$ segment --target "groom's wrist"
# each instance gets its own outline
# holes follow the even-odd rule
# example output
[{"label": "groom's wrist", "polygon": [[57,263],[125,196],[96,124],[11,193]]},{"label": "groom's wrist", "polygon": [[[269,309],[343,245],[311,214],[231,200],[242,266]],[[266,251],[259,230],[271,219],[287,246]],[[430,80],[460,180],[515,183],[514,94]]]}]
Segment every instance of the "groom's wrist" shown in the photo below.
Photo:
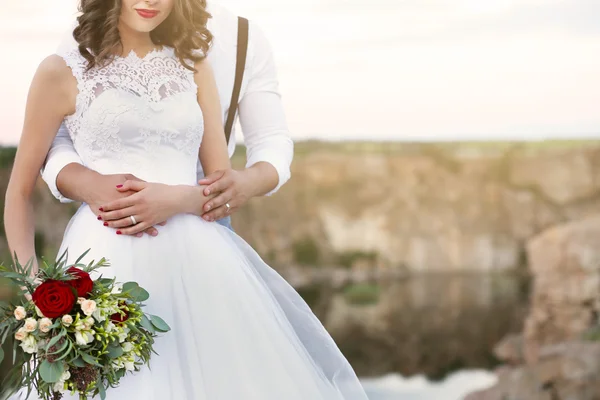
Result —
[{"label": "groom's wrist", "polygon": [[63,196],[78,202],[88,202],[94,199],[94,194],[91,189],[98,186],[94,184],[102,175],[95,171],[91,170],[80,164],[76,163],[70,163],[61,170],[56,179],[57,188]]},{"label": "groom's wrist", "polygon": [[274,189],[278,185],[279,177],[277,171],[272,165],[266,162],[259,162],[240,171],[243,175],[244,179],[244,185],[246,194],[249,198],[262,196]]}]

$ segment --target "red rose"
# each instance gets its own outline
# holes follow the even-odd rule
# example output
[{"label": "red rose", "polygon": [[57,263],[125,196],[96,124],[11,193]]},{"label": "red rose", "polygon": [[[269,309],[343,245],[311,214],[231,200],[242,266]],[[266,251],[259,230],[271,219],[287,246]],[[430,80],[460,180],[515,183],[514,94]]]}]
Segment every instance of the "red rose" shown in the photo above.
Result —
[{"label": "red rose", "polygon": [[32,296],[33,301],[37,307],[41,310],[45,317],[52,318],[58,318],[70,312],[73,308],[76,302],[76,297],[71,286],[63,281],[47,280],[36,288]]},{"label": "red rose", "polygon": [[121,324],[126,321],[128,320],[129,316],[128,310],[124,309],[125,304],[123,303],[119,306],[121,306],[121,313],[116,313],[110,316],[110,320],[115,323],[117,324]]},{"label": "red rose", "polygon": [[80,269],[74,267],[70,267],[67,271],[67,273],[72,275],[78,279],[69,280],[68,282],[72,287],[76,289],[78,297],[85,297],[92,291],[93,287],[93,282],[88,273]]}]

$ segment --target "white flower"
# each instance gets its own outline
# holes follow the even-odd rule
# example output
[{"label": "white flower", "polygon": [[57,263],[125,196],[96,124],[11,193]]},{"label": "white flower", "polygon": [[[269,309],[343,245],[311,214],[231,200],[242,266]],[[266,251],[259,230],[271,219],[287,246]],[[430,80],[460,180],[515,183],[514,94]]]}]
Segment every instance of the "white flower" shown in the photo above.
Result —
[{"label": "white flower", "polygon": [[45,317],[39,308],[37,306],[35,307],[36,313],[38,316],[38,317],[42,318],[46,318]]},{"label": "white flower", "polygon": [[25,331],[24,327],[21,327],[15,334],[15,339],[19,341],[23,341],[28,335],[29,334]]},{"label": "white flower", "polygon": [[129,328],[125,327],[122,332],[118,334],[119,342],[120,343],[124,343],[127,338],[129,334],[130,330]]},{"label": "white flower", "polygon": [[131,352],[132,351],[134,347],[132,343],[128,342],[126,342],[122,344],[122,348],[125,353]]},{"label": "white flower", "polygon": [[95,310],[96,310],[97,306],[96,302],[93,300],[85,300],[81,303],[81,307],[83,312],[86,316],[91,316]]},{"label": "white flower", "polygon": [[62,322],[65,327],[69,327],[73,322],[73,317],[67,314],[62,317]]},{"label": "white flower", "polygon": [[37,352],[38,348],[36,340],[34,336],[30,335],[28,335],[23,341],[20,346],[22,347],[23,351],[29,354],[32,354]]},{"label": "white flower", "polygon": [[60,378],[60,380],[64,382],[70,379],[71,375],[69,370],[68,369],[64,371]]},{"label": "white flower", "polygon": [[126,361],[124,362],[124,366],[126,370],[127,371],[134,371],[135,367],[135,366],[133,361]]},{"label": "white flower", "polygon": [[93,342],[94,340],[94,332],[92,331],[78,331],[75,333],[76,343],[81,346],[85,346]]},{"label": "white flower", "polygon": [[56,392],[63,394],[66,392],[65,386],[65,382],[63,381],[59,381],[55,383],[53,387],[53,391]]},{"label": "white flower", "polygon": [[108,333],[112,332],[116,327],[114,323],[112,322],[108,322],[108,324],[106,324],[105,331]]},{"label": "white flower", "polygon": [[24,324],[25,331],[29,333],[34,332],[37,328],[38,323],[35,319],[31,318],[29,318],[25,320],[25,326]]},{"label": "white flower", "polygon": [[83,321],[86,330],[87,330],[91,329],[95,322],[95,320],[91,317],[89,317],[84,320]]},{"label": "white flower", "polygon": [[81,305],[81,304],[88,299],[81,297],[80,297],[77,300],[77,304]]},{"label": "white flower", "polygon": [[50,327],[53,323],[51,319],[47,318],[42,318],[39,323],[39,327],[40,331],[44,333],[48,333],[50,331]]},{"label": "white flower", "polygon": [[25,308],[21,306],[19,306],[15,309],[14,314],[15,318],[19,321],[25,319],[27,315]]},{"label": "white flower", "polygon": [[111,294],[120,294],[122,291],[123,284],[115,284],[112,289]]},{"label": "white flower", "polygon": [[59,380],[59,381],[54,384],[53,389],[55,392],[64,393],[68,390],[65,389],[65,383],[71,376],[70,372],[67,369],[61,376]]}]

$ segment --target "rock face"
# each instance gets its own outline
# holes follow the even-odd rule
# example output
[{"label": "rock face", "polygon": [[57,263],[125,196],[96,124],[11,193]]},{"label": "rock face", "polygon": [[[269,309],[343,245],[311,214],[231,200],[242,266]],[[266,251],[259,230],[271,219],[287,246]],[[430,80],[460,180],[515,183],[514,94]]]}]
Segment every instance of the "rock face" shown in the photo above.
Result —
[{"label": "rock face", "polygon": [[505,399],[524,400],[549,399],[595,400],[600,398],[600,343],[592,341],[582,341],[586,334],[597,330],[600,305],[600,214],[550,229],[530,241],[527,247],[533,282],[531,306],[522,336],[511,335],[496,347],[496,355],[512,366],[521,362],[521,366],[501,368],[498,372],[499,382],[494,388],[468,396],[467,400],[501,400]]},{"label": "rock face", "polygon": [[[410,271],[456,271],[460,270],[497,271],[510,269],[523,263],[526,241],[546,229],[600,211],[600,180],[596,173],[600,168],[600,142],[587,142],[579,145],[563,144],[487,144],[321,143],[297,143],[291,181],[274,197],[254,199],[235,215],[233,223],[238,233],[249,241],[269,263],[277,267],[294,264],[325,265],[343,265],[347,267],[385,269],[400,268]],[[44,184],[40,183],[37,193],[36,219],[38,232],[46,239],[47,255],[58,247],[65,226],[74,209],[51,198]],[[9,171],[0,169],[0,189],[5,189]],[[240,150],[233,162],[242,167],[244,155]],[[0,254],[5,245],[0,240]]]},{"label": "rock face", "polygon": [[531,272],[534,278],[533,285],[531,310],[525,325],[525,341],[530,353],[535,353],[535,347],[541,347],[545,345],[578,338],[596,322],[600,307],[600,215],[570,223],[550,229],[534,239],[528,245],[528,250]]},{"label": "rock face", "polygon": [[459,145],[455,148],[425,145],[400,149],[354,149],[334,151],[315,149],[307,154],[299,153],[294,163],[291,181],[275,197],[254,200],[236,216],[234,223],[237,230],[271,261],[284,264],[295,261],[294,250],[305,238],[313,239],[322,264],[335,263],[341,254],[375,254],[380,268],[404,267],[411,271],[460,270],[496,271],[509,269],[523,262],[526,242],[549,227],[584,217],[600,210],[600,180],[596,173],[600,168],[600,146],[588,145],[584,147],[570,148],[537,148],[509,146],[493,151],[475,150]]}]

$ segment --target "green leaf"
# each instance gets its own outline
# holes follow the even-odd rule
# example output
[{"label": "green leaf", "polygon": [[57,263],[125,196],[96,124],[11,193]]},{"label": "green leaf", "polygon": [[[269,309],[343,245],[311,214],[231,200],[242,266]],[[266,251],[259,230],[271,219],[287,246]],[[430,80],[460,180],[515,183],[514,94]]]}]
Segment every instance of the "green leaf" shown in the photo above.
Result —
[{"label": "green leaf", "polygon": [[102,379],[99,379],[97,383],[97,386],[98,390],[101,400],[105,400],[106,398],[106,390],[102,381]]},{"label": "green leaf", "polygon": [[89,249],[85,251],[75,262],[75,264],[79,264],[80,261],[88,254],[91,249]]},{"label": "green leaf", "polygon": [[155,327],[157,331],[162,332],[166,332],[170,331],[170,327],[169,326],[164,320],[157,316],[151,315],[149,315],[150,318],[153,326]]},{"label": "green leaf", "polygon": [[81,352],[80,355],[84,362],[88,364],[100,367],[102,367],[94,357],[86,353]]},{"label": "green leaf", "polygon": [[128,283],[124,283],[122,287],[123,292],[128,292],[136,288],[139,288],[139,285],[135,282],[126,282]]},{"label": "green leaf", "polygon": [[0,364],[3,361],[4,357],[4,352],[2,348],[0,346]]},{"label": "green leaf", "polygon": [[156,332],[154,327],[150,321],[150,319],[144,314],[141,319],[140,324],[144,329],[152,333]]},{"label": "green leaf", "polygon": [[121,346],[117,344],[118,345],[114,346],[112,345],[107,348],[108,352],[108,357],[112,359],[118,358],[124,354],[124,352]]},{"label": "green leaf", "polygon": [[64,365],[62,362],[58,362],[52,363],[45,359],[40,366],[39,371],[41,378],[47,383],[55,383],[59,381],[61,376],[64,372]]},{"label": "green leaf", "polygon": [[52,338],[48,344],[46,348],[46,351],[50,351],[48,350],[53,346],[66,334],[66,330],[61,330],[61,332],[57,335]]},{"label": "green leaf", "polygon": [[77,367],[82,368],[86,366],[86,364],[82,358],[83,357],[79,357],[71,361],[71,364]]}]

